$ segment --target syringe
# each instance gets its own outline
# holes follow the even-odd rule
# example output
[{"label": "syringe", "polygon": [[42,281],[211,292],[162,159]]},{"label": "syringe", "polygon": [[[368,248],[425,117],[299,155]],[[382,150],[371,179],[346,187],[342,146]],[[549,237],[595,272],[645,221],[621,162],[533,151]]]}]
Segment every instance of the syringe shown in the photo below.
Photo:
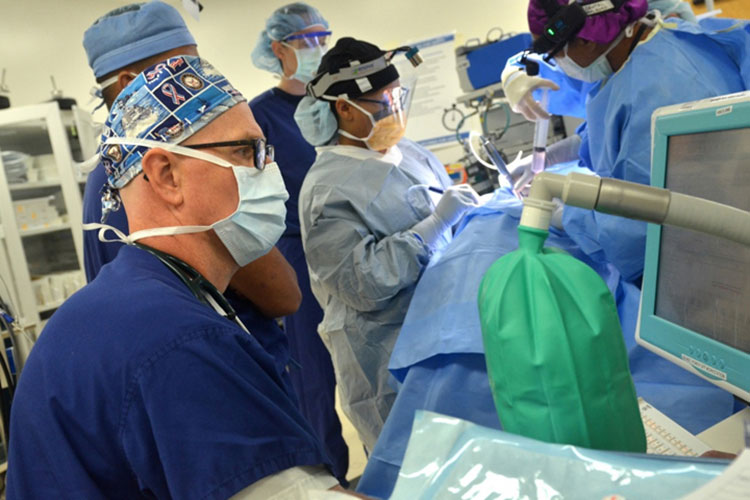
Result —
[{"label": "syringe", "polygon": [[[532,158],[531,169],[535,175],[544,170],[546,158],[546,146],[548,134],[549,119],[537,119],[535,127]],[[542,93],[541,105],[546,111],[548,106],[548,90],[543,88]]]}]

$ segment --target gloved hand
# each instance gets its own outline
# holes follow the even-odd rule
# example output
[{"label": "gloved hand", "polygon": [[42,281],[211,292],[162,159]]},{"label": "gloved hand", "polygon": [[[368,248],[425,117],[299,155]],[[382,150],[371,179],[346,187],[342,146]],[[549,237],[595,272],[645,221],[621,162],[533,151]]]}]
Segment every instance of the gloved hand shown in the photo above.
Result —
[{"label": "gloved hand", "polygon": [[459,221],[465,212],[472,208],[480,205],[479,196],[473,188],[467,184],[461,184],[448,187],[443,194],[432,214],[412,227],[412,230],[418,234],[428,246],[433,246],[438,240],[441,234],[450,228]]},{"label": "gloved hand", "polygon": [[438,203],[435,209],[434,214],[445,223],[448,228],[458,222],[465,212],[469,209],[479,205],[479,195],[469,184],[459,184],[447,188]]},{"label": "gloved hand", "polygon": [[[580,149],[582,139],[579,135],[574,134],[553,144],[546,148],[545,165],[545,169],[553,165],[566,162],[573,161],[579,158],[578,152]],[[507,167],[514,181],[513,190],[519,197],[524,196],[529,184],[534,179],[534,174],[531,170],[532,155],[528,155],[522,158],[520,152],[514,161],[507,165]]]},{"label": "gloved hand", "polygon": [[529,76],[526,72],[524,68],[512,65],[507,65],[503,72],[501,77],[504,93],[508,100],[512,110],[517,113],[521,113],[528,121],[535,121],[538,119],[550,119],[549,113],[534,99],[532,94],[534,90],[544,88],[555,90],[559,90],[559,86],[555,83],[549,80],[536,76]]},{"label": "gloved hand", "polygon": [[528,155],[522,158],[522,151],[519,151],[517,156],[511,163],[507,164],[507,168],[511,176],[513,183],[512,189],[516,196],[520,198],[526,195],[522,192],[532,180],[534,175],[531,169],[531,165],[532,155]]}]

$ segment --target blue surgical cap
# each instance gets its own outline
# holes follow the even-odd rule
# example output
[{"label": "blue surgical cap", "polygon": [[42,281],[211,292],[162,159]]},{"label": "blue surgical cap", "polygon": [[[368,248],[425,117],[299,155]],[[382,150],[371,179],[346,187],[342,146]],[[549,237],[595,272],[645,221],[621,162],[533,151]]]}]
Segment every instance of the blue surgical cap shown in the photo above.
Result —
[{"label": "blue surgical cap", "polygon": [[197,56],[178,56],[166,60],[148,68],[138,75],[116,98],[106,121],[99,148],[99,158],[108,176],[108,184],[111,191],[122,188],[142,171],[141,158],[151,147],[137,144],[107,144],[107,140],[114,138],[143,139],[175,144],[182,142],[235,105],[246,101],[241,94],[211,64]]},{"label": "blue surgical cap", "polygon": [[674,14],[687,21],[697,23],[697,19],[689,4],[681,0],[648,0],[648,6],[649,10],[659,10],[663,16]]},{"label": "blue surgical cap", "polygon": [[320,25],[328,29],[329,25],[316,8],[301,2],[297,2],[281,7],[274,12],[266,22],[265,29],[260,34],[251,55],[254,65],[260,69],[269,71],[280,75],[283,71],[280,61],[274,54],[271,48],[272,41],[281,41],[292,34],[316,25]]},{"label": "blue surgical cap", "polygon": [[175,8],[160,1],[156,0],[150,2],[132,4],[113,10],[96,20],[84,33],[83,44],[87,54],[89,64],[97,78],[136,62],[165,52],[178,47],[196,44],[183,19]]}]

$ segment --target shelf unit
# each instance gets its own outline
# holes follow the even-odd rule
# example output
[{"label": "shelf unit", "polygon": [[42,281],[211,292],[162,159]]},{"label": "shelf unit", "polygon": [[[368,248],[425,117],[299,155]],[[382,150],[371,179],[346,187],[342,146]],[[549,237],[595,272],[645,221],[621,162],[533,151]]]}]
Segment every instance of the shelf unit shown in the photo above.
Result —
[{"label": "shelf unit", "polygon": [[[0,110],[0,151],[17,151],[30,155],[32,163],[37,162],[41,168],[31,178],[33,182],[9,183],[5,167],[0,155],[0,223],[2,230],[0,241],[0,274],[9,291],[0,285],[0,296],[12,302],[19,324],[24,327],[24,334],[17,339],[17,363],[20,368],[47,320],[64,301],[63,295],[67,296],[78,283],[74,278],[83,274],[82,195],[85,178],[75,167],[75,163],[93,155],[96,147],[96,128],[87,113],[81,109],[60,110],[56,102]],[[45,198],[55,208],[36,219],[25,220],[23,229],[19,213],[29,213],[31,205]],[[39,294],[44,288],[46,300]],[[45,280],[45,288],[39,285]],[[53,216],[55,210],[60,217]]]}]

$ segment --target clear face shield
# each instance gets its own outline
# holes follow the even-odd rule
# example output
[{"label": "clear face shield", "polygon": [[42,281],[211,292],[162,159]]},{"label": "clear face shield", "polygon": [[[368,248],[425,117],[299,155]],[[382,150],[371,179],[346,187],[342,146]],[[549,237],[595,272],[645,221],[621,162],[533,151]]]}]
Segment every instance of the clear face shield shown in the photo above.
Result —
[{"label": "clear face shield", "polygon": [[328,49],[327,44],[332,31],[315,31],[313,32],[303,33],[291,35],[280,42],[294,51],[297,62],[297,66],[295,71],[289,78],[298,80],[304,83],[311,81],[314,76],[323,56]]},{"label": "clear face shield", "polygon": [[[370,104],[369,108],[376,108],[372,111],[368,111],[354,102],[348,101],[355,107],[367,115],[372,123],[372,127],[366,138],[356,138],[363,140],[370,149],[378,151],[386,150],[398,143],[405,134],[408,115],[411,105],[415,80],[411,79],[399,86],[385,89],[375,96],[357,98],[353,101]],[[341,131],[343,135],[349,136]]]},{"label": "clear face shield", "polygon": [[327,30],[321,30],[312,32],[295,34],[289,36],[283,39],[281,42],[295,49],[300,49],[320,47],[326,48],[332,32]]}]

